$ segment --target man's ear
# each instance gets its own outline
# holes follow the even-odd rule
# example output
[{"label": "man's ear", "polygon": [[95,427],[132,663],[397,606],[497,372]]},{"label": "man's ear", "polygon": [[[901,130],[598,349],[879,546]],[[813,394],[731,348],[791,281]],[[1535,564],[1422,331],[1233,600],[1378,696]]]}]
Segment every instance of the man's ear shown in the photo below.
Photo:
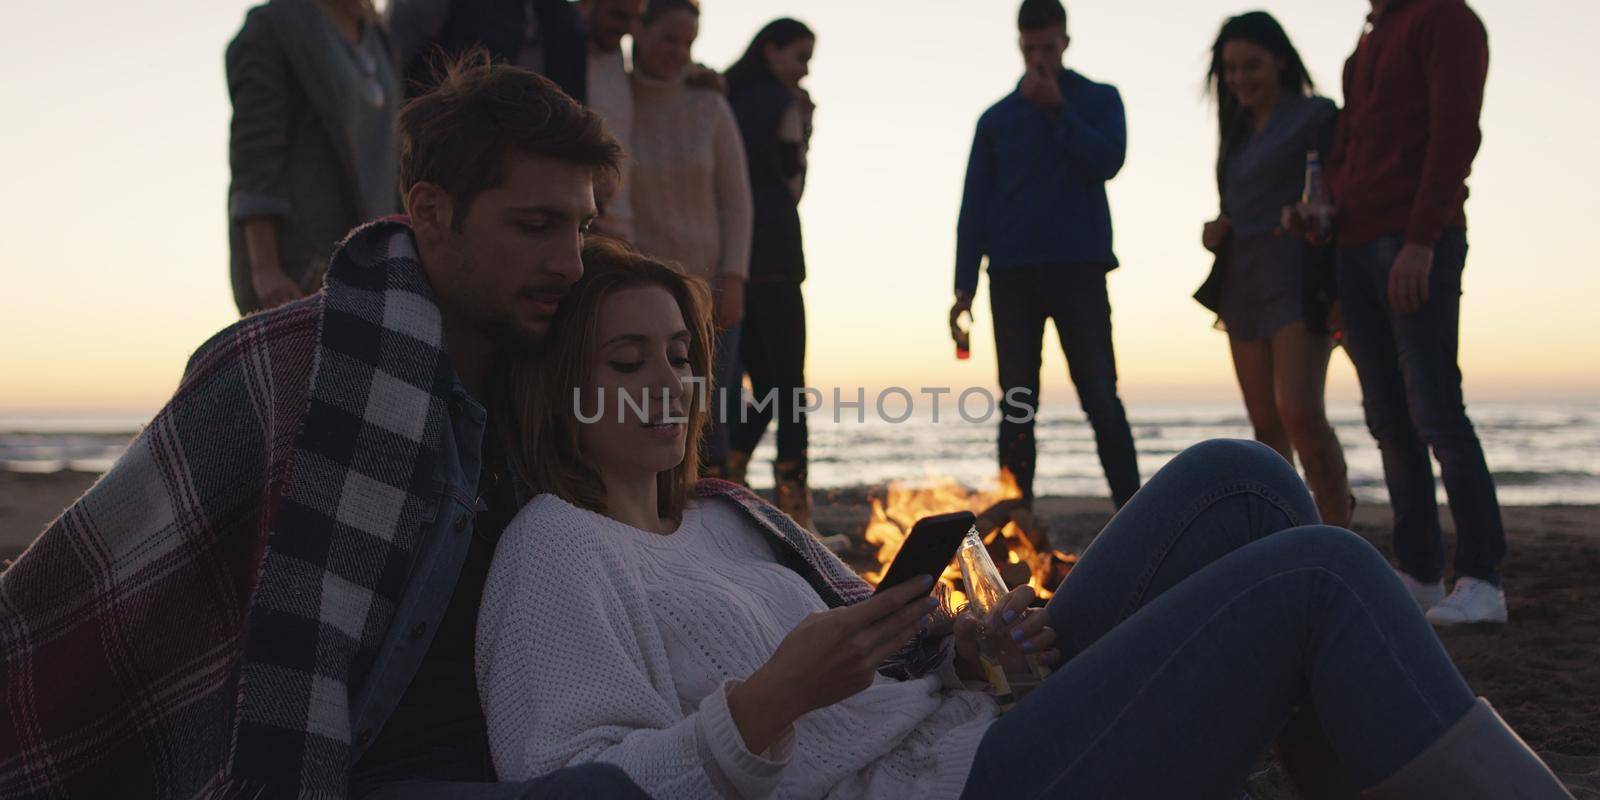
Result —
[{"label": "man's ear", "polygon": [[410,188],[405,197],[405,206],[412,222],[413,230],[420,239],[435,240],[451,229],[453,222],[453,204],[449,195],[438,185],[430,182],[419,181]]},{"label": "man's ear", "polygon": [[1070,35],[1063,34],[1063,56],[1069,47],[1070,47],[1071,39]]}]

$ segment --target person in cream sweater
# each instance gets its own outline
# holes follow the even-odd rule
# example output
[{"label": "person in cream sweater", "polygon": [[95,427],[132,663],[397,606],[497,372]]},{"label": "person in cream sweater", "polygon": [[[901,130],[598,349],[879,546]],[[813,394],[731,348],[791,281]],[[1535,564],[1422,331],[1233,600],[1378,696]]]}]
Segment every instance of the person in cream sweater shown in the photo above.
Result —
[{"label": "person in cream sweater", "polygon": [[[720,92],[684,84],[693,62],[690,49],[698,33],[699,9],[691,0],[653,0],[646,9],[635,37],[632,75],[634,104],[630,181],[635,244],[643,253],[675,263],[687,273],[709,282],[714,295],[713,316],[717,330],[711,375],[713,387],[730,389],[725,401],[711,401],[711,408],[739,409],[739,336],[751,250],[754,211],[745,152],[734,112]],[[707,433],[707,468],[719,475],[728,450],[728,428],[716,418]]]}]

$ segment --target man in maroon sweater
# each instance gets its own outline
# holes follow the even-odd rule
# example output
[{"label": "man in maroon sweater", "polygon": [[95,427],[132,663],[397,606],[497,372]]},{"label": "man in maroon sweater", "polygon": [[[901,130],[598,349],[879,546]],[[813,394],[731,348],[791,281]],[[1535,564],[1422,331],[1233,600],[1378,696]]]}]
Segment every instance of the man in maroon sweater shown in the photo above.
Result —
[{"label": "man in maroon sweater", "polygon": [[[1330,181],[1338,204],[1339,296],[1346,327],[1346,346],[1361,382],[1367,423],[1380,448],[1394,515],[1394,545],[1402,578],[1436,625],[1506,621],[1499,566],[1506,552],[1501,513],[1483,451],[1464,406],[1457,358],[1461,279],[1466,253],[1465,182],[1481,140],[1479,118],[1488,63],[1487,32],[1464,0],[1373,0],[1369,25],[1344,70],[1345,102],[1330,165]],[[1444,599],[1443,549],[1429,448],[1437,459],[1457,530],[1455,591]]]}]

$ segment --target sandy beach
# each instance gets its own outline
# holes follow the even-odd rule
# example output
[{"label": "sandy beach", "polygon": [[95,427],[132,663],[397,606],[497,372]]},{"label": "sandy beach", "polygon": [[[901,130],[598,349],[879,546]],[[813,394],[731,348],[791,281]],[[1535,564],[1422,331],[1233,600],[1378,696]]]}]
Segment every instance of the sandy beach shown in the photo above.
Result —
[{"label": "sandy beach", "polygon": [[[1578,798],[1600,798],[1600,506],[1510,506],[1505,509],[1509,554],[1504,568],[1512,621],[1508,625],[1444,630],[1440,637],[1475,691],[1489,698],[1504,717],[1569,780]],[[50,520],[92,484],[95,476],[73,472],[37,475],[0,472],[0,558],[15,558]],[[1112,507],[1106,499],[1044,497],[1034,507],[1060,550],[1080,551],[1111,517]],[[860,535],[870,515],[870,500],[877,490],[863,488],[817,492],[816,519],[823,532]],[[1358,511],[1355,530],[1388,552],[1388,508],[1366,505]],[[1255,798],[1293,797],[1270,764],[1251,784]]]}]

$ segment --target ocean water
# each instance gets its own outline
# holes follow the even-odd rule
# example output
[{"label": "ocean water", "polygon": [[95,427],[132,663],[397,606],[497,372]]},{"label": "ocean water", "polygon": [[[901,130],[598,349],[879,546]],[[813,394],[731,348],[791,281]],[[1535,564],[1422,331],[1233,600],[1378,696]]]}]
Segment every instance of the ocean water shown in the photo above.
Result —
[{"label": "ocean water", "polygon": [[[996,481],[996,422],[974,425],[947,411],[937,424],[926,417],[895,425],[869,417],[865,424],[848,415],[836,423],[826,410],[810,417],[811,481],[814,487],[876,485],[896,480],[919,480],[951,477],[974,488]],[[1474,404],[1469,410],[1482,442],[1502,502],[1509,505],[1600,504],[1600,402],[1534,404]],[[1058,405],[1043,407],[1036,423],[1038,455],[1034,492],[1040,495],[1104,497],[1109,495],[1088,422],[1076,407]],[[1130,406],[1128,412],[1138,452],[1140,471],[1147,478],[1189,445],[1212,438],[1251,438],[1252,431],[1242,406],[1215,404],[1182,406]],[[1345,450],[1353,488],[1363,502],[1387,502],[1379,451],[1365,427],[1358,404],[1332,406],[1328,412]],[[755,454],[755,463],[763,468],[775,454],[770,433]],[[771,486],[771,469],[752,467],[750,481],[757,489]]]},{"label": "ocean water", "polygon": [[[848,410],[836,421],[828,409],[811,416],[811,483],[816,489],[953,478],[975,488],[995,480],[995,423],[967,423],[948,404],[936,423],[926,413],[896,424],[869,417],[862,423]],[[1469,410],[1478,430],[1503,503],[1510,505],[1600,504],[1600,402],[1474,404]],[[0,415],[0,469],[17,472],[102,471],[111,465],[146,420],[142,415]],[[1147,477],[1190,444],[1216,437],[1250,438],[1251,430],[1241,406],[1217,404],[1180,406],[1135,405],[1128,408],[1143,474]],[[1040,495],[1105,496],[1109,494],[1096,456],[1092,432],[1079,409],[1059,405],[1042,408],[1037,425],[1039,458],[1035,490]],[[1386,501],[1379,454],[1363,423],[1358,405],[1334,405],[1329,412],[1346,451],[1353,487],[1364,502]],[[757,450],[750,480],[758,488],[770,488],[773,444],[770,434]]]}]

